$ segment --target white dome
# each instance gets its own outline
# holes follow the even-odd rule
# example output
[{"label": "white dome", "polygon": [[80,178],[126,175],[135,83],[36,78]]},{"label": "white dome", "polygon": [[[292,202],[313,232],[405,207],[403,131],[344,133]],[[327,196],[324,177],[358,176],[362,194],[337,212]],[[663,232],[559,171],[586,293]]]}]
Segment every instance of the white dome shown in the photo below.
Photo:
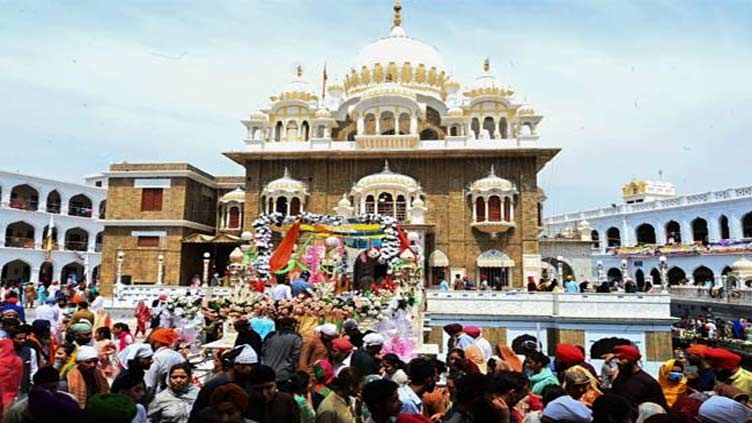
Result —
[{"label": "white dome", "polygon": [[250,120],[261,121],[267,121],[268,119],[267,114],[260,110],[258,110],[250,114],[249,118]]},{"label": "white dome", "polygon": [[733,271],[738,272],[747,272],[752,271],[752,261],[748,260],[746,257],[742,257],[742,258],[734,262],[731,266]]},{"label": "white dome", "polygon": [[471,184],[470,190],[476,192],[483,192],[492,190],[505,191],[511,192],[516,191],[513,183],[508,180],[502,178],[495,175],[494,167],[492,165],[489,175],[481,179],[477,180]]},{"label": "white dome", "polygon": [[351,207],[351,204],[346,194],[343,194],[342,198],[340,199],[338,203],[338,207],[347,208],[347,207]]},{"label": "white dome", "polygon": [[435,48],[423,42],[408,36],[400,26],[395,26],[389,35],[370,44],[361,50],[351,67],[358,72],[364,66],[370,69],[374,65],[379,63],[385,68],[393,61],[398,67],[408,61],[413,67],[423,64],[427,70],[435,66],[437,73],[445,70],[444,61]]},{"label": "white dome", "polygon": [[489,59],[486,59],[483,64],[483,70],[482,74],[475,78],[475,80],[465,88],[464,94],[469,97],[474,97],[480,95],[511,95],[513,92],[506,87],[497,79],[496,75],[492,72]]},{"label": "white dome", "polygon": [[307,81],[299,77],[287,84],[285,88],[283,89],[283,93],[301,93],[316,94],[311,84]]},{"label": "white dome", "polygon": [[385,162],[385,168],[381,172],[363,177],[356,183],[355,188],[357,190],[366,191],[373,188],[396,186],[406,189],[409,191],[419,191],[419,185],[415,179],[409,176],[393,172],[389,169],[388,162]]},{"label": "white dome", "polygon": [[316,118],[323,119],[331,118],[332,116],[329,110],[325,108],[321,108],[316,112],[315,116]]},{"label": "white dome", "polygon": [[307,195],[307,186],[301,181],[291,178],[287,168],[285,168],[283,177],[274,180],[268,183],[264,190],[263,194],[284,192],[287,193],[300,194]]},{"label": "white dome", "polygon": [[220,198],[220,203],[228,203],[232,202],[245,203],[245,191],[239,187],[225,194]]}]

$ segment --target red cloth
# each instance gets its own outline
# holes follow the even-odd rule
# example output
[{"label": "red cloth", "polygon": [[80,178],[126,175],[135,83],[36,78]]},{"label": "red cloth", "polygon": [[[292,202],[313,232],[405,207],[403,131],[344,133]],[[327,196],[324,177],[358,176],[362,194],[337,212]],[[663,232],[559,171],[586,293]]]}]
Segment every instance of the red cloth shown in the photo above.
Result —
[{"label": "red cloth", "polygon": [[686,349],[686,353],[689,354],[696,355],[704,358],[705,354],[705,353],[710,347],[706,345],[702,344],[692,344],[691,346]]},{"label": "red cloth", "polygon": [[741,362],[741,356],[722,348],[710,348],[705,351],[705,358],[711,366],[716,369],[727,370],[734,370],[738,368]]},{"label": "red cloth", "polygon": [[399,238],[400,244],[400,253],[409,248],[410,248],[410,242],[401,227],[397,226],[398,240]]},{"label": "red cloth", "polygon": [[639,350],[635,347],[631,345],[621,345],[614,347],[614,353],[621,358],[631,361],[636,361],[640,360],[641,356]]},{"label": "red cloth", "polygon": [[420,414],[401,414],[397,416],[396,423],[432,423],[429,418]]},{"label": "red cloth", "polygon": [[300,222],[297,222],[292,225],[274,253],[270,259],[270,270],[272,274],[286,267],[290,259],[300,231]]},{"label": "red cloth", "polygon": [[555,356],[558,362],[564,367],[568,368],[580,363],[585,360],[585,356],[583,352],[574,344],[561,343],[556,346]]},{"label": "red cloth", "polygon": [[332,341],[332,348],[337,352],[349,352],[353,350],[353,346],[351,342],[344,338],[337,338]]},{"label": "red cloth", "polygon": [[2,404],[6,409],[10,406],[18,392],[23,374],[23,361],[15,353],[13,341],[10,339],[0,339],[0,391],[2,398]]},{"label": "red cloth", "polygon": [[481,330],[479,327],[475,326],[465,326],[463,330],[466,334],[474,338],[476,338],[481,335]]},{"label": "red cloth", "polygon": [[537,411],[542,410],[544,409],[544,405],[542,401],[542,397],[532,393],[531,393],[529,394],[528,395],[528,401],[529,411]]},{"label": "red cloth", "polygon": [[180,337],[178,333],[172,329],[166,328],[158,328],[153,331],[149,337],[151,341],[162,343],[168,346],[172,346]]}]

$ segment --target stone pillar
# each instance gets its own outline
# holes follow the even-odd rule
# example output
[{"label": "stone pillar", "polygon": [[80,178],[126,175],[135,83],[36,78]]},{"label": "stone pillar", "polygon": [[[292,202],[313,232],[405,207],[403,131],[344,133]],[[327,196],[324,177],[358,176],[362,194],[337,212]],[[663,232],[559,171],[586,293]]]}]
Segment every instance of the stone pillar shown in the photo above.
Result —
[{"label": "stone pillar", "polygon": [[741,219],[738,215],[734,214],[728,214],[729,231],[730,239],[735,240],[742,239],[743,235],[743,229]]},{"label": "stone pillar", "polygon": [[689,244],[693,242],[693,238],[692,234],[691,225],[689,222],[685,221],[680,221],[681,239],[683,244]]},{"label": "stone pillar", "polygon": [[90,253],[94,253],[96,250],[96,234],[92,235],[88,233],[87,251]]},{"label": "stone pillar", "polygon": [[662,224],[658,223],[653,223],[654,229],[655,227],[656,237],[656,241],[658,245],[666,245],[667,241],[666,231],[664,226]]},{"label": "stone pillar", "polygon": [[365,134],[364,121],[363,117],[358,117],[356,127],[357,125],[357,129],[356,130],[358,135],[363,135]]},{"label": "stone pillar", "polygon": [[31,282],[35,284],[39,282],[39,276],[41,268],[41,266],[35,266],[31,268],[30,281]]},{"label": "stone pillar", "polygon": [[627,247],[634,246],[634,243],[632,241],[634,229],[628,225],[626,217],[622,219],[621,239],[621,245]]},{"label": "stone pillar", "polygon": [[4,190],[3,191],[0,197],[0,207],[6,208],[9,207],[12,187],[8,187],[8,189]]},{"label": "stone pillar", "polygon": [[43,245],[44,241],[44,228],[42,227],[43,228],[34,227],[34,249],[41,249]]},{"label": "stone pillar", "polygon": [[410,119],[410,134],[413,135],[417,134],[418,125],[418,121],[417,116],[413,115],[412,115]]},{"label": "stone pillar", "polygon": [[719,216],[711,216],[706,219],[708,226],[708,238],[709,242],[716,242],[720,241],[721,237],[720,222]]}]

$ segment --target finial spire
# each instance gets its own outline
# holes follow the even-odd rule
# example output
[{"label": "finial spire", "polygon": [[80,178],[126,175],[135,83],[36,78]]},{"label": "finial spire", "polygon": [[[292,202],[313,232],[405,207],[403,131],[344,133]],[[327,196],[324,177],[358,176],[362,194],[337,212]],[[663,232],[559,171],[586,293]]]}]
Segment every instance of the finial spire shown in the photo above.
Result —
[{"label": "finial spire", "polygon": [[284,171],[283,177],[286,178],[290,178],[290,176],[289,171],[287,166],[285,166]]},{"label": "finial spire", "polygon": [[483,63],[483,68],[484,72],[489,72],[491,64],[490,63],[490,59],[487,57],[486,57]]},{"label": "finial spire", "polygon": [[385,159],[385,162],[383,172],[390,172],[389,164],[388,159]]},{"label": "finial spire", "polygon": [[296,74],[298,78],[302,77],[303,73],[303,69],[302,65],[298,64],[296,67]]},{"label": "finial spire", "polygon": [[495,173],[495,168],[493,164],[492,164],[490,168],[490,176],[496,176]]},{"label": "finial spire", "polygon": [[402,22],[402,17],[401,12],[402,8],[401,4],[401,0],[395,0],[393,8],[394,12],[393,23],[393,28],[396,27],[400,27]]}]

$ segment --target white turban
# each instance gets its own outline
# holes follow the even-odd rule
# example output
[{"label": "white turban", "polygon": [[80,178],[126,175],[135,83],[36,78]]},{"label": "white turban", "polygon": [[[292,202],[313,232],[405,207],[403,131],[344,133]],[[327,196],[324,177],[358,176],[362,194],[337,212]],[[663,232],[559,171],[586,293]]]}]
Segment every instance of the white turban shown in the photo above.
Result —
[{"label": "white turban", "polygon": [[314,332],[319,333],[323,333],[324,335],[331,336],[336,336],[337,334],[337,329],[336,325],[331,323],[327,323],[327,324],[320,325],[314,328]]},{"label": "white turban", "polygon": [[749,408],[734,400],[720,396],[713,396],[704,402],[699,409],[699,416],[713,421],[717,423],[737,423],[746,422],[752,415],[752,409]]},{"label": "white turban", "polygon": [[90,346],[85,345],[78,347],[76,358],[76,361],[79,362],[85,361],[97,358],[99,357],[96,348]]},{"label": "white turban", "polygon": [[234,359],[234,364],[256,364],[259,362],[257,353],[255,351],[251,346],[246,344],[242,344],[234,348],[237,349],[241,349],[240,354]]},{"label": "white turban", "polygon": [[128,369],[128,365],[129,361],[138,358],[147,358],[153,356],[153,350],[151,345],[142,343],[135,343],[130,345],[129,345],[120,352],[118,356],[119,361],[123,368]]},{"label": "white turban", "polygon": [[557,421],[564,421],[576,423],[590,423],[592,420],[592,413],[590,409],[578,401],[573,399],[570,395],[565,395],[550,402],[544,409],[542,415]]},{"label": "white turban", "polygon": [[380,334],[376,333],[369,333],[363,337],[363,345],[366,347],[370,346],[383,345],[384,341],[384,337]]}]

